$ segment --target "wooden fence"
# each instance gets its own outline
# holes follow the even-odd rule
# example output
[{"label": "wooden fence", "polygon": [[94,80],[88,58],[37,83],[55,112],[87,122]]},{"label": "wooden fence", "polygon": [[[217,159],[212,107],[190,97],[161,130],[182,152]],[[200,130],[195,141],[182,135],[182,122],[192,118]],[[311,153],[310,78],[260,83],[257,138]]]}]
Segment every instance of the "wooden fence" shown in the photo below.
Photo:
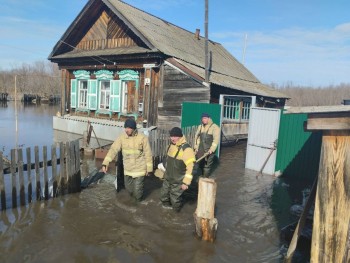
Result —
[{"label": "wooden fence", "polygon": [[[154,163],[154,167],[159,164],[158,163],[162,162],[165,157],[166,157],[167,149],[170,143],[170,138],[169,131],[167,130],[156,129],[149,132],[149,141],[150,143],[153,156]],[[195,134],[197,127],[198,126],[193,126],[189,127],[186,127],[182,129],[183,133],[186,138],[187,142],[193,147],[194,147],[195,138]]]},{"label": "wooden fence", "polygon": [[[80,157],[79,140],[70,142],[60,143],[57,150],[57,145],[51,145],[51,160],[48,160],[47,146],[43,146],[42,154],[40,155],[38,146],[34,146],[34,163],[32,163],[31,154],[31,148],[26,148],[26,164],[23,158],[23,149],[11,149],[11,158],[7,164],[2,152],[0,152],[0,186],[1,210],[12,207],[13,208],[17,207],[19,202],[20,205],[25,205],[32,202],[33,198],[37,200],[47,200],[51,197],[56,197],[68,193],[80,192],[81,175],[80,170]],[[51,164],[51,175],[50,180],[48,168]],[[39,157],[42,156],[42,161],[39,161]]]}]

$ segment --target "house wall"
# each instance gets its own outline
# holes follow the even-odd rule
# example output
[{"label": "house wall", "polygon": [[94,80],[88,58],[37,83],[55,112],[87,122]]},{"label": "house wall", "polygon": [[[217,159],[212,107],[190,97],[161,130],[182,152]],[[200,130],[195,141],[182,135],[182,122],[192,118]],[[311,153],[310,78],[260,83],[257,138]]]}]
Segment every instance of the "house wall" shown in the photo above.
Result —
[{"label": "house wall", "polygon": [[157,127],[164,129],[170,129],[175,126],[181,126],[181,106],[183,102],[209,102],[210,96],[210,92],[209,88],[205,86],[201,83],[195,80],[179,70],[167,64],[164,64],[162,70],[162,83],[159,87],[162,89],[158,91],[162,93],[162,97],[158,101],[158,120]]}]

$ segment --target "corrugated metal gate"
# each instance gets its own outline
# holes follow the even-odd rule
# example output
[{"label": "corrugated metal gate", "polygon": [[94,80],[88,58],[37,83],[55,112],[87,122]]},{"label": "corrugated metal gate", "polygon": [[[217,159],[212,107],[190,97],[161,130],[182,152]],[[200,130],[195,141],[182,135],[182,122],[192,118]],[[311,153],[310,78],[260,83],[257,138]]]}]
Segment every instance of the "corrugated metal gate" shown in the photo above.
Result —
[{"label": "corrugated metal gate", "polygon": [[275,170],[276,151],[275,146],[277,142],[278,138],[279,127],[280,121],[280,109],[263,108],[253,107],[251,109],[251,114],[249,124],[248,139],[247,146],[246,161],[245,168],[253,170],[260,171],[264,164],[266,161],[266,163],[262,172],[268,174],[274,174]]},{"label": "corrugated metal gate", "polygon": [[278,139],[278,149],[276,159],[275,171],[278,171],[287,177],[292,177],[295,179],[300,179],[313,181],[318,172],[322,139],[322,131],[314,132],[310,132],[304,131],[304,122],[307,121],[307,114],[284,114],[281,111],[281,115]]}]

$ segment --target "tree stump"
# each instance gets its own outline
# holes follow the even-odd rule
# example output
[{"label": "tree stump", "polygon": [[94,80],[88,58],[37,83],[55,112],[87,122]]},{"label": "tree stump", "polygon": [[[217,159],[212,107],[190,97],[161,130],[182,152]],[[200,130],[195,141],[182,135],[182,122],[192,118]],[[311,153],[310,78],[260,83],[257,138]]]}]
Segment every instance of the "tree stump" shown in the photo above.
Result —
[{"label": "tree stump", "polygon": [[214,242],[216,235],[217,228],[218,222],[216,218],[214,218],[215,202],[217,185],[214,179],[204,178],[200,178],[199,181],[197,207],[196,211],[194,214],[194,218],[196,230],[196,234],[204,240],[207,241]]}]

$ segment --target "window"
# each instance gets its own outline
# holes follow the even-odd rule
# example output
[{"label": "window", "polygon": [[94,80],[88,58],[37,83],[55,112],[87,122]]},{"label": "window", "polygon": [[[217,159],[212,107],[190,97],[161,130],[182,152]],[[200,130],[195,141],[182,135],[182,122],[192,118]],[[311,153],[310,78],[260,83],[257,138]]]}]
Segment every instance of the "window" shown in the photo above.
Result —
[{"label": "window", "polygon": [[245,122],[249,121],[250,115],[250,109],[254,104],[255,106],[255,96],[250,96],[230,95],[220,95],[220,104],[222,105],[223,119],[241,122],[241,121]]},{"label": "window", "polygon": [[109,109],[110,99],[110,82],[109,80],[107,81],[104,80],[100,82],[100,94],[99,109]]},{"label": "window", "polygon": [[79,80],[78,83],[79,95],[79,99],[78,97],[79,102],[78,107],[81,108],[87,108],[87,99],[88,81],[86,80]]}]

